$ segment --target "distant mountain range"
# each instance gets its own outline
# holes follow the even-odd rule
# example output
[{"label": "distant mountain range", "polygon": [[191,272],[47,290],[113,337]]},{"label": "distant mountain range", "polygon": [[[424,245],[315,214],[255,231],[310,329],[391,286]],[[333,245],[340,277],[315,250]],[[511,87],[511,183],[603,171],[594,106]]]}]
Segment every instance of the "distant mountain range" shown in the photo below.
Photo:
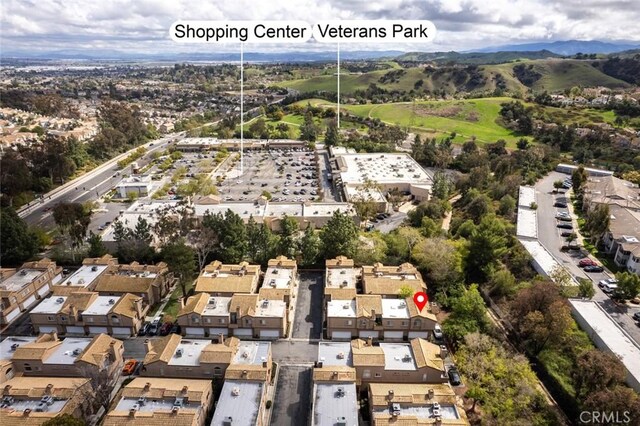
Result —
[{"label": "distant mountain range", "polygon": [[631,42],[629,41],[615,42],[587,41],[573,40],[561,41],[507,45],[498,46],[472,50],[469,52],[483,52],[485,53],[510,51],[525,52],[546,50],[561,55],[574,55],[578,53],[588,53],[586,54],[597,53],[606,54],[620,52],[627,50],[640,48],[640,42]]}]

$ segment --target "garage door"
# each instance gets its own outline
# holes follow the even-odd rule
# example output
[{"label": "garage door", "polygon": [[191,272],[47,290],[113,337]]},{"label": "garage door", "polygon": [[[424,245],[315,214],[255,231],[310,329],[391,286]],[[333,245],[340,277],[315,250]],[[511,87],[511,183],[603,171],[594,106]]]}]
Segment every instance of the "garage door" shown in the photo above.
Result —
[{"label": "garage door", "polygon": [[41,296],[44,296],[48,294],[50,292],[50,288],[48,284],[43,286],[36,292]]},{"label": "garage door", "polygon": [[278,339],[279,337],[279,330],[260,330],[260,334],[259,335],[261,339]]},{"label": "garage door", "polygon": [[233,334],[236,336],[252,336],[252,329],[240,328],[233,330]]},{"label": "garage door", "polygon": [[393,339],[402,340],[403,336],[403,332],[401,331],[385,331],[384,334],[384,338],[387,339]]},{"label": "garage door", "polygon": [[38,328],[40,333],[48,333],[56,331],[56,332],[58,331],[57,326],[39,326]]},{"label": "garage door", "polygon": [[6,315],[6,319],[7,323],[9,323],[14,320],[14,319],[20,315],[20,309],[15,309],[10,312],[10,313]]},{"label": "garage door", "polygon": [[225,336],[227,336],[229,332],[230,331],[226,328],[211,328],[207,331],[209,331],[209,336],[213,337],[217,336],[221,334]]},{"label": "garage door", "polygon": [[78,326],[67,326],[66,329],[66,333],[69,334],[79,334],[84,335],[85,333],[84,327]]},{"label": "garage door", "polygon": [[370,331],[364,330],[359,332],[359,337],[362,338],[368,338],[370,337],[375,339],[379,338],[379,332],[377,331]]},{"label": "garage door", "polygon": [[90,334],[94,334],[107,333],[107,327],[97,327],[93,326],[95,327],[89,327],[89,330]]},{"label": "garage door", "polygon": [[332,334],[332,339],[339,339],[350,340],[352,336],[350,331],[333,331]]},{"label": "garage door", "polygon": [[185,330],[185,334],[189,336],[203,336],[205,335],[204,330],[204,328],[200,327],[186,327]]},{"label": "garage door", "polygon": [[22,305],[23,307],[23,309],[27,309],[33,305],[36,301],[36,297],[35,294],[25,300]]},{"label": "garage door", "polygon": [[130,336],[131,334],[131,329],[127,327],[112,327],[112,334],[116,336]]},{"label": "garage door", "polygon": [[428,338],[429,333],[425,331],[424,332],[412,331],[414,332],[409,332],[408,335],[409,339],[417,338],[421,338],[426,339]]}]

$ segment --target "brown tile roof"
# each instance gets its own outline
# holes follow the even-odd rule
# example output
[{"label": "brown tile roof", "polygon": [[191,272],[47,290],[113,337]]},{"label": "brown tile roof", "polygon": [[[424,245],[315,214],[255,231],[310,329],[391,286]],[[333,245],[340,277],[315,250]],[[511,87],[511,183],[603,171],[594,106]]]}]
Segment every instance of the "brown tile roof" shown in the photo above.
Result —
[{"label": "brown tile roof", "polygon": [[364,340],[356,339],[351,341],[353,363],[354,367],[365,366],[385,366],[385,358],[383,350],[378,346],[368,346]]},{"label": "brown tile roof", "polygon": [[230,364],[225,373],[225,380],[234,380],[267,381],[269,378],[269,373],[268,368],[261,367],[263,365],[241,364]]},{"label": "brown tile roof", "polygon": [[297,267],[297,263],[295,260],[287,258],[286,256],[280,255],[274,259],[270,259],[268,262],[268,266],[270,267],[274,267],[276,266],[284,268],[295,268]]},{"label": "brown tile roof", "polygon": [[428,319],[437,322],[437,318],[435,314],[430,311],[430,307],[426,306],[420,311],[415,304],[412,297],[406,298],[406,302],[409,313],[409,318],[419,317]]},{"label": "brown tile roof", "polygon": [[60,340],[53,340],[47,339],[42,341],[35,341],[24,345],[20,345],[15,351],[12,358],[14,360],[45,360],[53,351],[57,347],[63,342]]},{"label": "brown tile roof", "polygon": [[330,296],[331,300],[351,300],[355,298],[357,293],[355,288],[345,288],[329,287],[325,287],[324,292],[326,296]]},{"label": "brown tile roof", "polygon": [[[183,379],[160,378],[142,377],[137,377],[123,388],[122,393],[122,397],[134,397],[145,396],[150,399],[171,399],[181,396],[188,396],[189,400],[193,401],[208,402],[203,400],[207,392],[211,387],[211,380]],[[186,393],[182,390],[186,388]]]},{"label": "brown tile roof", "polygon": [[260,275],[260,265],[252,265],[247,262],[241,262],[238,264],[223,264],[217,260],[205,266],[204,271],[211,272],[216,270],[224,272],[232,273],[236,274],[243,270],[245,271],[245,275]]},{"label": "brown tile roof", "polygon": [[415,361],[418,368],[428,367],[434,369],[444,372],[444,362],[440,355],[440,348],[439,346],[420,338],[411,339],[411,346]]},{"label": "brown tile roof", "polygon": [[110,313],[115,313],[123,316],[131,318],[135,318],[137,313],[136,305],[136,301],[140,299],[140,297],[136,295],[130,293],[126,293],[118,300],[112,309]]},{"label": "brown tile roof", "polygon": [[344,256],[338,256],[334,259],[328,259],[324,262],[327,268],[332,267],[353,267],[354,265],[354,261]]},{"label": "brown tile roof", "polygon": [[112,344],[115,346],[123,346],[121,341],[103,333],[94,337],[91,342],[83,351],[77,359],[77,361],[83,361],[95,365],[102,366],[103,360],[108,353]]},{"label": "brown tile roof", "polygon": [[200,355],[199,362],[201,363],[230,364],[237,350],[238,345],[240,341],[237,337],[232,337],[225,340],[224,344],[214,343],[208,345],[204,347]]},{"label": "brown tile roof", "polygon": [[262,287],[258,293],[260,299],[275,300],[281,300],[281,301],[285,300],[285,296],[291,295],[291,290],[288,288],[285,289],[281,288],[274,288]]},{"label": "brown tile roof", "polygon": [[372,318],[372,313],[376,314],[382,314],[382,300],[381,296],[377,295],[356,295],[355,302],[356,300],[356,317],[360,318],[361,317]]},{"label": "brown tile roof", "polygon": [[195,295],[188,298],[184,307],[179,311],[178,316],[187,315],[191,313],[196,313],[201,314],[208,303],[210,296],[206,293],[200,293]]},{"label": "brown tile roof", "polygon": [[59,312],[65,314],[69,315],[71,312],[71,306],[75,307],[79,311],[84,311],[96,300],[99,295],[95,292],[74,292],[68,296]]},{"label": "brown tile roof", "polygon": [[257,294],[234,294],[231,299],[229,307],[229,312],[232,313],[236,312],[239,307],[241,317],[249,315],[250,316],[254,315],[258,301],[259,297]]},{"label": "brown tile roof", "polygon": [[313,382],[356,382],[356,372],[353,367],[343,366],[328,366],[321,368],[314,368],[313,373]]},{"label": "brown tile roof", "polygon": [[107,414],[102,422],[102,426],[120,426],[124,425],[133,426],[199,426],[198,421],[198,412],[194,410],[183,409],[174,414],[169,411],[161,412],[136,412],[135,416],[131,417],[128,412],[123,411],[119,412],[114,411]]},{"label": "brown tile roof", "polygon": [[258,275],[246,275],[242,276],[232,275],[224,277],[201,276],[196,279],[195,292],[220,293],[252,293],[257,286],[258,279]]},{"label": "brown tile roof", "polygon": [[[420,384],[398,383],[371,383],[370,386],[371,399],[370,403],[375,407],[382,406],[388,406],[389,402],[393,402],[418,405],[431,404],[434,400],[450,404],[456,404],[456,396],[454,391],[449,384]],[[430,400],[429,395],[429,390],[433,390],[434,398]],[[393,397],[389,400],[389,390],[393,390]]]},{"label": "brown tile roof", "polygon": [[148,292],[152,286],[156,283],[156,277],[144,277],[124,275],[116,275],[108,273],[103,273],[98,279],[98,281],[95,287],[95,291],[100,292],[108,292],[121,293],[130,292],[137,293]]},{"label": "brown tile roof", "polygon": [[367,276],[363,278],[363,293],[366,294],[393,295],[398,295],[402,287],[409,287],[413,293],[427,290],[426,287],[421,279],[414,279],[410,280],[402,279],[395,279],[387,277],[381,277]]},{"label": "brown tile roof", "polygon": [[163,337],[150,339],[149,344],[150,346],[144,359],[144,364],[150,364],[159,361],[165,362],[165,363],[169,362],[176,350],[182,338],[180,335],[174,334],[173,333]]},{"label": "brown tile roof", "polygon": [[84,265],[117,265],[118,261],[118,259],[108,254],[105,254],[104,256],[96,258],[85,258],[82,263]]}]

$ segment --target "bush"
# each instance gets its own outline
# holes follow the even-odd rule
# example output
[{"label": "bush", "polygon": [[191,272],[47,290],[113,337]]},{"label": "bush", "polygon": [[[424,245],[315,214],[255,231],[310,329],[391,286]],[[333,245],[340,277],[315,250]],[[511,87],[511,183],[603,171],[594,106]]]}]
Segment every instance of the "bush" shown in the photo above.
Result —
[{"label": "bush", "polygon": [[537,210],[538,206],[537,203],[533,202],[532,202],[529,207],[533,210]]},{"label": "bush", "polygon": [[268,400],[265,405],[266,410],[267,409],[270,409],[272,405],[272,401],[270,400]]}]

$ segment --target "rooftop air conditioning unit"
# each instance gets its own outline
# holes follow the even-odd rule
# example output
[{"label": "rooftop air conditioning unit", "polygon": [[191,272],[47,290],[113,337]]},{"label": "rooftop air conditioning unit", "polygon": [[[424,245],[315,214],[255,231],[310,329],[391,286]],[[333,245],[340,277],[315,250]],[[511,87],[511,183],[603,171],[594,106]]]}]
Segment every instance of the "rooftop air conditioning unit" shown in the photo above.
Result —
[{"label": "rooftop air conditioning unit", "polygon": [[240,388],[238,387],[234,387],[232,390],[232,395],[235,396],[239,396],[240,394]]},{"label": "rooftop air conditioning unit", "polygon": [[19,343],[15,343],[11,345],[10,350],[10,351],[14,351],[20,346]]},{"label": "rooftop air conditioning unit", "polygon": [[267,308],[269,306],[269,302],[268,300],[264,300],[262,303],[262,307],[265,308]]},{"label": "rooftop air conditioning unit", "polygon": [[343,415],[342,417],[338,417],[336,423],[337,426],[347,426],[347,422],[345,417]]},{"label": "rooftop air conditioning unit", "polygon": [[175,414],[179,411],[180,407],[178,406],[173,406],[171,412],[173,413],[171,414]]},{"label": "rooftop air conditioning unit", "polygon": [[39,402],[35,409],[36,412],[44,412],[48,411],[48,407],[47,403],[43,402]]},{"label": "rooftop air conditioning unit", "polygon": [[108,304],[110,305],[114,305],[115,303],[115,299],[109,299]]},{"label": "rooftop air conditioning unit", "polygon": [[53,397],[50,395],[46,395],[42,397],[40,401],[42,403],[44,403],[48,405],[52,405],[54,401]]},{"label": "rooftop air conditioning unit", "polygon": [[400,415],[401,411],[401,408],[399,403],[393,403],[391,407],[391,412],[392,416],[396,417]]},{"label": "rooftop air conditioning unit", "polygon": [[439,403],[435,402],[434,401],[432,409],[432,413],[434,417],[438,417],[441,416],[441,408]]},{"label": "rooftop air conditioning unit", "polygon": [[183,353],[183,349],[182,348],[178,348],[180,349],[177,349],[176,353],[176,357],[182,357]]},{"label": "rooftop air conditioning unit", "polygon": [[139,406],[144,406],[146,402],[146,398],[141,396],[142,397],[139,397],[137,402]]},{"label": "rooftop air conditioning unit", "polygon": [[21,276],[23,276],[27,275],[27,271],[25,270],[21,270],[20,273]]},{"label": "rooftop air conditioning unit", "polygon": [[56,303],[64,303],[65,299],[61,297],[60,297],[56,299]]},{"label": "rooftop air conditioning unit", "polygon": [[95,272],[99,269],[98,268],[97,266],[92,266],[91,271]]},{"label": "rooftop air conditioning unit", "polygon": [[72,352],[73,357],[74,356],[78,356],[82,351],[83,350],[79,348],[75,348]]},{"label": "rooftop air conditioning unit", "polygon": [[345,395],[345,391],[343,387],[338,387],[336,392],[336,396],[339,397],[344,397]]},{"label": "rooftop air conditioning unit", "polygon": [[226,417],[225,417],[222,423],[223,426],[232,426],[233,424],[233,418],[230,416]]},{"label": "rooftop air conditioning unit", "polygon": [[412,359],[411,355],[407,354],[408,355],[404,355],[402,359],[403,362],[410,362]]},{"label": "rooftop air conditioning unit", "polygon": [[344,352],[339,352],[337,356],[338,359],[344,359],[345,357],[345,356]]}]

